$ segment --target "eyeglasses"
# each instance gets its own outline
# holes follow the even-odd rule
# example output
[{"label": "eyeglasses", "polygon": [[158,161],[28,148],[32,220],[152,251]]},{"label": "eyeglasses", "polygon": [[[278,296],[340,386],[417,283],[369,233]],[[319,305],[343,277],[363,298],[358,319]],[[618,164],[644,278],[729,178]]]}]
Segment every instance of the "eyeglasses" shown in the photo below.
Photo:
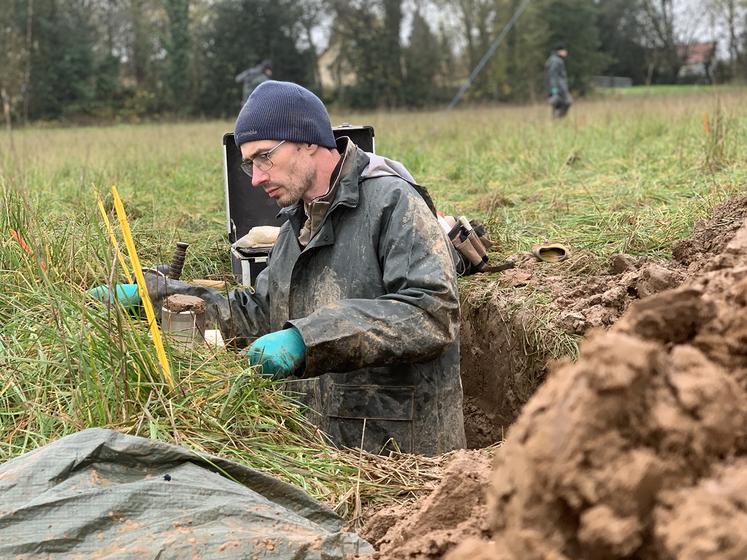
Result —
[{"label": "eyeglasses", "polygon": [[253,158],[243,160],[240,165],[241,169],[251,178],[253,174],[253,168],[255,167],[262,171],[269,171],[273,166],[273,162],[271,158],[272,153],[283,144],[286,142],[285,140],[281,141],[270,149],[257,155]]}]

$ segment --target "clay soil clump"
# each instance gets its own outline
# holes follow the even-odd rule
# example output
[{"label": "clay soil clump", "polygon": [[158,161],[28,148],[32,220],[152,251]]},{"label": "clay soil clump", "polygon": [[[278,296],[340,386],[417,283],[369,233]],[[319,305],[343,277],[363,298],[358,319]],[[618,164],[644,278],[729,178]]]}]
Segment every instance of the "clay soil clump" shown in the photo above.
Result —
[{"label": "clay soil clump", "polygon": [[445,553],[470,537],[481,538],[489,535],[485,488],[489,479],[494,449],[479,450],[461,450],[453,453],[447,460],[440,482],[431,494],[414,504],[394,505],[378,511],[368,519],[360,533],[379,550],[378,558],[404,559],[411,558],[442,558]]}]

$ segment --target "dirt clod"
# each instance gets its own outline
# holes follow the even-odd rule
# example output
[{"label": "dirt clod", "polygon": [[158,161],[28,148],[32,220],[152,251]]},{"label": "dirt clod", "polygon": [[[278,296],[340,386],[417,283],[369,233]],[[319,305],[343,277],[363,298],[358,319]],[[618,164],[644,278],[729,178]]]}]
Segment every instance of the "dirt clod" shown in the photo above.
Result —
[{"label": "dirt clod", "polygon": [[612,254],[610,261],[609,273],[614,275],[636,270],[639,265],[636,258],[630,255],[623,253]]}]

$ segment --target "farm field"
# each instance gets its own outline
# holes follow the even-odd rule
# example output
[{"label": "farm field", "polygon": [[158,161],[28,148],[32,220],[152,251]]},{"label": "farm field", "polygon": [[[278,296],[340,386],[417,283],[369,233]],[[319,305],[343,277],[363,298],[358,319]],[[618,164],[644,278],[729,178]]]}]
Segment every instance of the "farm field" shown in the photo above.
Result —
[{"label": "farm field", "polygon": [[[417,179],[428,188],[444,213],[470,213],[489,221],[504,253],[526,249],[539,238],[559,239],[599,255],[616,251],[666,255],[670,242],[687,234],[696,215],[737,189],[746,172],[740,164],[746,148],[739,142],[746,129],[741,107],[747,90],[730,88],[707,93],[665,94],[641,98],[618,97],[578,104],[565,122],[551,122],[544,106],[455,110],[450,112],[349,114],[332,116],[333,123],[371,123],[376,129],[377,152],[405,163]],[[103,190],[116,183],[124,199],[141,214],[136,226],[144,233],[157,232],[160,237],[199,232],[194,242],[222,242],[225,217],[222,171],[221,136],[233,127],[229,121],[163,125],[127,125],[93,128],[19,130],[13,134],[13,151],[5,134],[1,142],[4,184],[29,191],[32,202],[43,202],[49,219],[69,216],[70,206],[78,208],[76,215],[96,209],[84,203],[91,195],[91,184]],[[146,243],[143,249],[148,257],[153,249]],[[209,262],[191,262],[210,269]]]},{"label": "farm field", "polygon": [[[91,304],[84,290],[122,274],[97,210],[94,188],[104,195],[116,184],[125,203],[141,261],[149,265],[168,261],[176,239],[191,242],[183,278],[229,278],[221,139],[232,122],[208,122],[73,128],[27,128],[0,136],[0,462],[92,425],[104,426],[209,452],[269,472],[299,486],[350,519],[361,514],[360,504],[383,503],[432,488],[439,477],[440,459],[377,458],[329,448],[289,400],[248,369],[239,354],[167,348],[178,388],[173,393],[164,384],[144,322],[118,308]],[[518,270],[463,279],[462,365],[467,397],[494,383],[505,361],[516,383],[488,402],[469,401],[473,448],[496,443],[544,378],[547,360],[577,355],[578,339],[594,326],[610,326],[620,314],[595,322],[587,315],[579,319],[554,305],[588,279],[603,276],[614,253],[664,263],[672,258],[672,243],[690,237],[698,220],[709,218],[717,205],[743,194],[747,175],[747,89],[728,89],[604,97],[576,104],[565,121],[552,122],[545,106],[472,108],[450,112],[334,114],[332,121],[374,125],[378,153],[403,162],[446,214],[463,214],[484,220],[495,242],[493,258],[516,260]],[[555,267],[540,269],[526,257],[533,243],[559,241],[570,247],[571,258]],[[475,347],[494,355],[488,363]],[[28,246],[25,250],[10,230],[17,232]],[[509,333],[497,343],[497,329]],[[491,405],[502,414],[490,416]]]}]

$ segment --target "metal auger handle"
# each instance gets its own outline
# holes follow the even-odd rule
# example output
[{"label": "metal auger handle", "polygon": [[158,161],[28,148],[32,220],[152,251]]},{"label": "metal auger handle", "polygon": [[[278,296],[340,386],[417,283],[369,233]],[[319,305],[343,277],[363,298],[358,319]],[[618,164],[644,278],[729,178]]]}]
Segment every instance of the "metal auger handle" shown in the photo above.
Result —
[{"label": "metal auger handle", "polygon": [[185,261],[187,248],[189,247],[189,243],[178,241],[174,252],[172,258],[167,275],[169,277],[176,280],[180,279]]}]

